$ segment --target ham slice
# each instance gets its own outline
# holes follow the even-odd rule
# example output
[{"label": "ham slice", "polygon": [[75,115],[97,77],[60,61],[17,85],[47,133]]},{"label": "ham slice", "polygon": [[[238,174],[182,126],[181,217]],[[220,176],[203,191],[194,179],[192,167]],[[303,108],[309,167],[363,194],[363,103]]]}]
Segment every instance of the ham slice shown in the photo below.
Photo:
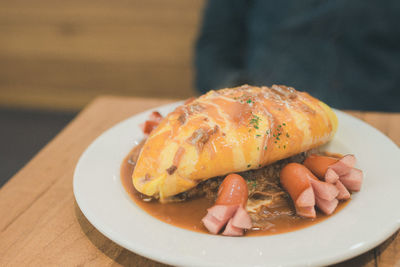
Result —
[{"label": "ham slice", "polygon": [[343,185],[349,190],[354,191],[359,191],[361,188],[361,186],[363,178],[363,173],[361,170],[354,168],[352,168],[349,173],[348,173],[344,175],[340,176],[340,180]]},{"label": "ham slice", "polygon": [[350,193],[343,184],[339,181],[338,180],[335,184],[336,188],[338,189],[339,193],[337,197],[338,200],[346,200],[350,198]]},{"label": "ham slice", "polygon": [[338,200],[335,198],[332,200],[331,201],[320,198],[317,195],[316,198],[316,204],[319,209],[323,212],[328,215],[332,214],[333,212],[336,208],[338,204]]}]

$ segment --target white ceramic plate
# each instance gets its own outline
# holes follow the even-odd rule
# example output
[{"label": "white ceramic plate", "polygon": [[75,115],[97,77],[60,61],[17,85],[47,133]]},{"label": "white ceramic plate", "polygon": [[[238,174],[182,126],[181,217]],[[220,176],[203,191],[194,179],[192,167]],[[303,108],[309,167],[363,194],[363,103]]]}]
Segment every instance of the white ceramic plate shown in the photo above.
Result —
[{"label": "white ceramic plate", "polygon": [[[73,186],[76,200],[81,210],[91,223],[103,234],[118,244],[134,252],[157,261],[173,265],[198,266],[271,266],[326,265],[346,260],[369,250],[381,243],[400,227],[400,210],[398,206],[400,202],[400,149],[384,135],[369,125],[340,111],[336,111],[339,119],[339,128],[334,140],[327,146],[329,151],[341,153],[354,153],[358,159],[357,167],[363,170],[365,175],[362,190],[354,195],[350,203],[339,213],[322,222],[301,230],[272,236],[246,237],[235,238],[198,233],[178,228],[160,221],[149,215],[135,204],[125,192],[120,181],[120,166],[123,159],[142,137],[138,124],[146,120],[151,111],[146,111],[121,122],[105,132],[94,141],[82,155],[76,167]],[[173,110],[180,102],[156,108],[164,115]]]}]

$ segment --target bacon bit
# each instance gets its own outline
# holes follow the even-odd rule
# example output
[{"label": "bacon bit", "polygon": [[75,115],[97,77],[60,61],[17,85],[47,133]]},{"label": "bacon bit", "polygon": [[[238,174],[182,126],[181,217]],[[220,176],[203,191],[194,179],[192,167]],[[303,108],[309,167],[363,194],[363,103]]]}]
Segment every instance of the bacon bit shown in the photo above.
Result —
[{"label": "bacon bit", "polygon": [[218,131],[219,128],[216,124],[213,129],[210,129],[200,128],[194,131],[190,138],[189,137],[187,141],[191,144],[197,146],[198,151],[202,151],[203,147],[208,141],[210,137],[211,136]]},{"label": "bacon bit", "polygon": [[167,173],[170,175],[171,175],[176,171],[177,167],[178,166],[173,165],[172,166],[166,169]]},{"label": "bacon bit", "polygon": [[160,123],[162,121],[163,117],[158,111],[154,111],[154,113],[153,111],[149,118],[150,121],[152,121]]},{"label": "bacon bit", "polygon": [[140,126],[142,129],[143,133],[148,135],[149,134],[157,127],[159,123],[154,121],[147,120],[146,122],[140,125]]},{"label": "bacon bit", "polygon": [[185,122],[186,120],[186,113],[181,113],[183,114],[180,114],[177,120],[179,121],[182,126]]},{"label": "bacon bit", "polygon": [[149,117],[149,120],[145,121],[144,123],[140,124],[140,126],[142,130],[145,135],[149,135],[159,124],[162,121],[163,117],[159,112],[155,111],[154,112],[153,111]]}]

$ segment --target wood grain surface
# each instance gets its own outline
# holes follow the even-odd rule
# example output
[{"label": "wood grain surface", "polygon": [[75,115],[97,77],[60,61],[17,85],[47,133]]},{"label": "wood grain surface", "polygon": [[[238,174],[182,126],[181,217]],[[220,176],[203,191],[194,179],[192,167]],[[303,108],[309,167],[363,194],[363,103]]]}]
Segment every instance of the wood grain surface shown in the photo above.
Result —
[{"label": "wood grain surface", "polygon": [[[72,179],[75,166],[81,154],[94,139],[104,131],[118,122],[144,110],[170,102],[170,100],[132,98],[108,97],[99,97],[87,107],[22,169],[6,184],[0,190],[0,266],[79,266],[83,265],[96,266],[166,266],[142,257],[117,245],[98,232],[86,219],[75,202],[72,189]],[[376,248],[355,258],[337,265],[338,266],[400,266],[400,236],[398,232]],[[399,145],[400,141],[400,113],[395,114],[360,112],[348,112],[369,123],[383,132]]]},{"label": "wood grain surface", "polygon": [[184,1],[180,0],[121,0],[117,1],[101,0],[94,1],[84,0],[5,0],[0,2],[0,105],[5,106],[69,110],[76,110],[81,108],[97,95],[106,94],[134,96],[186,98],[194,94],[193,77],[193,50],[205,0]]}]

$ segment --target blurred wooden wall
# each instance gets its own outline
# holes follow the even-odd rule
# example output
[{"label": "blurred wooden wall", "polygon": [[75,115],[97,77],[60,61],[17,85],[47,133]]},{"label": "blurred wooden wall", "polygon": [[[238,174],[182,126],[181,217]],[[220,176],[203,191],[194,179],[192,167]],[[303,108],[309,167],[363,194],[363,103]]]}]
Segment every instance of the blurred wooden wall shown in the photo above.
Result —
[{"label": "blurred wooden wall", "polygon": [[79,109],[96,96],[102,94],[163,97],[168,98],[185,98],[194,94],[192,61],[194,41],[198,31],[204,0],[98,0],[94,1],[84,0],[1,0],[0,5],[0,106],[69,110]]}]

